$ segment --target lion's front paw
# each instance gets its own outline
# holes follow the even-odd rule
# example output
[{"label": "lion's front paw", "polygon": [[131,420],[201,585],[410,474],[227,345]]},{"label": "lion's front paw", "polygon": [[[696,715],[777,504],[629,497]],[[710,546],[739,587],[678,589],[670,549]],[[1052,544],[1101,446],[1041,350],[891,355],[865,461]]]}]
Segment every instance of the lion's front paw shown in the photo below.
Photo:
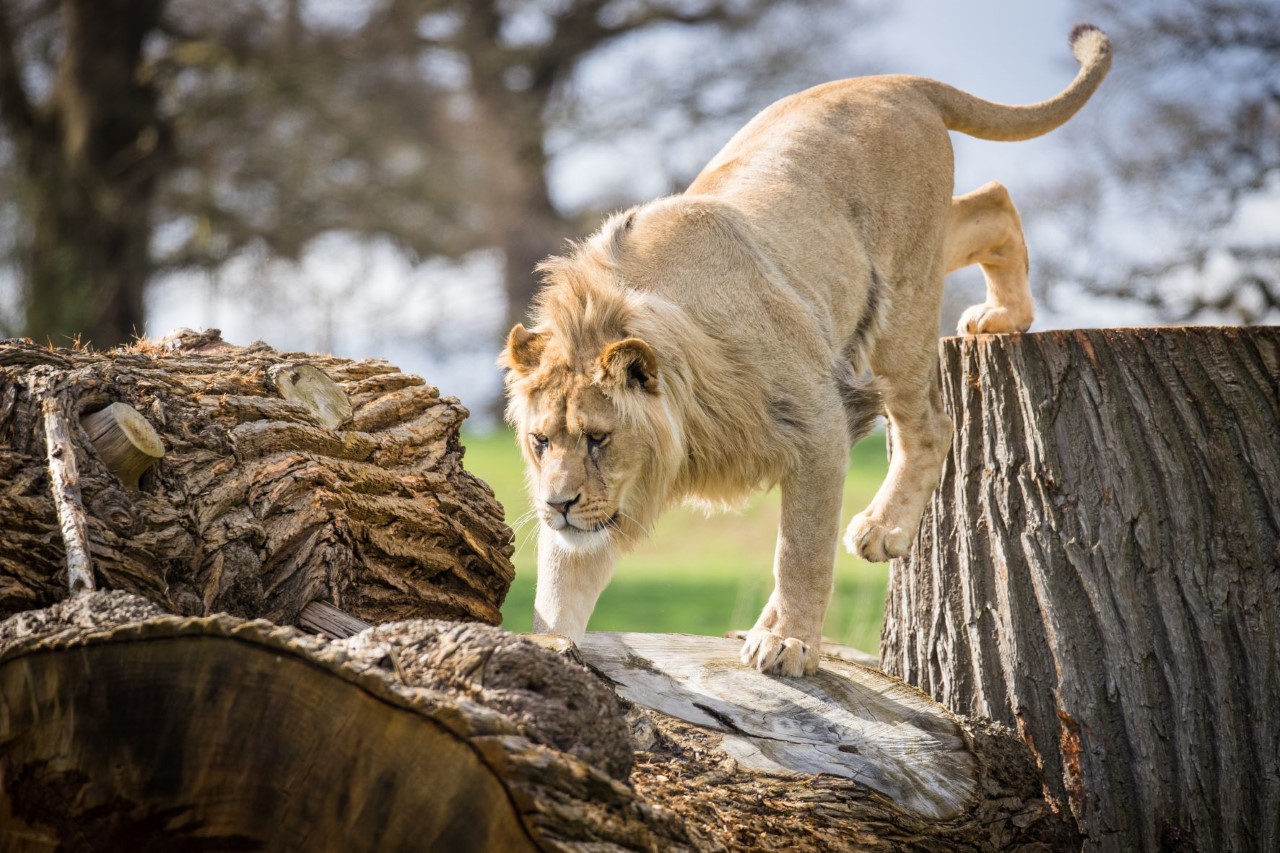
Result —
[{"label": "lion's front paw", "polygon": [[774,673],[785,676],[799,676],[813,673],[818,669],[819,653],[817,642],[807,643],[795,637],[785,637],[765,629],[755,628],[746,633],[741,653],[741,662],[765,673]]},{"label": "lion's front paw", "polygon": [[969,308],[962,314],[958,324],[958,333],[964,335],[1009,333],[1026,331],[1030,327],[1032,320],[1031,312],[1015,312],[1005,306],[994,306],[984,303]]},{"label": "lion's front paw", "polygon": [[895,557],[905,556],[909,553],[913,538],[912,533],[898,526],[893,526],[864,512],[853,517],[846,531],[844,543],[849,552],[872,562],[883,562]]}]

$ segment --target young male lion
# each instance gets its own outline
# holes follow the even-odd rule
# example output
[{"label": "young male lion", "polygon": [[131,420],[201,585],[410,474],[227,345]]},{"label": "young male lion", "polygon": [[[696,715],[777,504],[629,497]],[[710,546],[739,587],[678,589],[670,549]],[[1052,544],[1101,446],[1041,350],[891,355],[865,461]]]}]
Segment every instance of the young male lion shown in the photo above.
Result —
[{"label": "young male lion", "polygon": [[[995,183],[953,199],[953,158],[948,129],[995,141],[1037,137],[1067,121],[1092,95],[1110,67],[1110,42],[1098,28],[1082,24],[1070,36],[1080,73],[1060,95],[1034,106],[999,106],[924,77],[882,76],[832,82],[781,100],[763,111],[732,139],[685,192],[616,214],[568,257],[546,261],[532,329],[513,327],[501,363],[507,368],[508,412],[528,461],[530,493],[541,518],[534,628],[580,638],[619,553],[647,533],[661,510],[675,501],[731,502],[762,486],[781,485],[781,519],[775,559],[775,589],[742,648],[743,663],[791,676],[814,671],[832,577],[846,455],[882,408],[893,426],[894,452],[888,475],[871,504],[850,521],[844,544],[870,561],[907,554],[950,443],[952,423],[940,409],[936,334],[943,276],[964,265],[981,264],[987,283],[986,301],[962,315],[961,334],[1025,331],[1032,321],[1026,251],[1018,215],[1003,186]],[[869,368],[875,382],[858,379]]]}]

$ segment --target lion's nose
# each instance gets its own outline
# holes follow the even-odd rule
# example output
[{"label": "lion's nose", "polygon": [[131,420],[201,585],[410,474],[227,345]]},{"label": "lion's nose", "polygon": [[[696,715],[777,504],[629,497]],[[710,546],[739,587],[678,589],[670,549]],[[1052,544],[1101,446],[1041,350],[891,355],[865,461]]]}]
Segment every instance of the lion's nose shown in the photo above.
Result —
[{"label": "lion's nose", "polygon": [[571,499],[562,501],[556,501],[550,500],[546,501],[547,505],[555,512],[562,515],[566,515],[571,507],[579,501],[580,495]]}]

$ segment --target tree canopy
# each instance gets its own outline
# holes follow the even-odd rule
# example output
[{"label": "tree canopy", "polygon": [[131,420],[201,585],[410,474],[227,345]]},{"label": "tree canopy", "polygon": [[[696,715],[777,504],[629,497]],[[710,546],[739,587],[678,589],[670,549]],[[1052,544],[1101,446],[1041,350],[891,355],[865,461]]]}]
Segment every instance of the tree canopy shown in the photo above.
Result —
[{"label": "tree canopy", "polygon": [[[521,315],[534,288],[533,265],[580,228],[550,197],[546,172],[557,148],[650,125],[657,114],[683,115],[686,128],[713,116],[742,116],[811,62],[797,46],[830,37],[786,22],[800,9],[811,23],[823,14],[816,2],[767,3],[760,0],[701,2],[374,0],[343,4],[285,0],[230,0],[215,6],[190,0],[0,0],[0,184],[7,190],[0,214],[13,224],[7,258],[20,283],[20,317],[8,318],[9,331],[61,342],[81,335],[99,347],[123,342],[144,328],[146,287],[154,277],[179,269],[216,269],[250,249],[272,258],[296,259],[317,239],[335,232],[388,240],[412,258],[459,257],[484,246],[501,250],[511,315]],[[594,110],[577,74],[582,63],[618,43],[657,36],[658,51],[630,64],[634,95]],[[677,33],[697,33],[703,61],[660,53],[682,43]],[[845,0],[845,12],[863,0]]]},{"label": "tree canopy", "polygon": [[1064,138],[1072,151],[1070,166],[1057,186],[1047,189],[1027,221],[1043,245],[1038,266],[1059,293],[1082,290],[1091,294],[1145,304],[1162,320],[1247,323],[1280,321],[1280,234],[1274,226],[1280,203],[1280,5],[1264,0],[1232,0],[1228,2],[1083,0],[1082,15],[1103,25],[1116,44],[1113,77],[1100,91],[1097,106],[1067,128]]}]

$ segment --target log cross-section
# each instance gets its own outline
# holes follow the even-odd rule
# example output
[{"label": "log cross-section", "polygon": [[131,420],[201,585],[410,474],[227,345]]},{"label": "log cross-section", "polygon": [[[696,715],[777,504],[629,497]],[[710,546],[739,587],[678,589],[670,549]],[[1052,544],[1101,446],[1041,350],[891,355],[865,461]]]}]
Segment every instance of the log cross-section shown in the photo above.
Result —
[{"label": "log cross-section", "polygon": [[165,454],[163,442],[153,427],[137,410],[126,404],[117,402],[81,418],[81,425],[106,465],[116,474],[125,485],[136,488],[143,473]]},{"label": "log cross-section", "polygon": [[333,430],[349,422],[353,416],[352,406],[347,396],[331,378],[316,366],[306,363],[277,365],[267,372],[283,399],[300,403],[313,414],[319,424]]}]

